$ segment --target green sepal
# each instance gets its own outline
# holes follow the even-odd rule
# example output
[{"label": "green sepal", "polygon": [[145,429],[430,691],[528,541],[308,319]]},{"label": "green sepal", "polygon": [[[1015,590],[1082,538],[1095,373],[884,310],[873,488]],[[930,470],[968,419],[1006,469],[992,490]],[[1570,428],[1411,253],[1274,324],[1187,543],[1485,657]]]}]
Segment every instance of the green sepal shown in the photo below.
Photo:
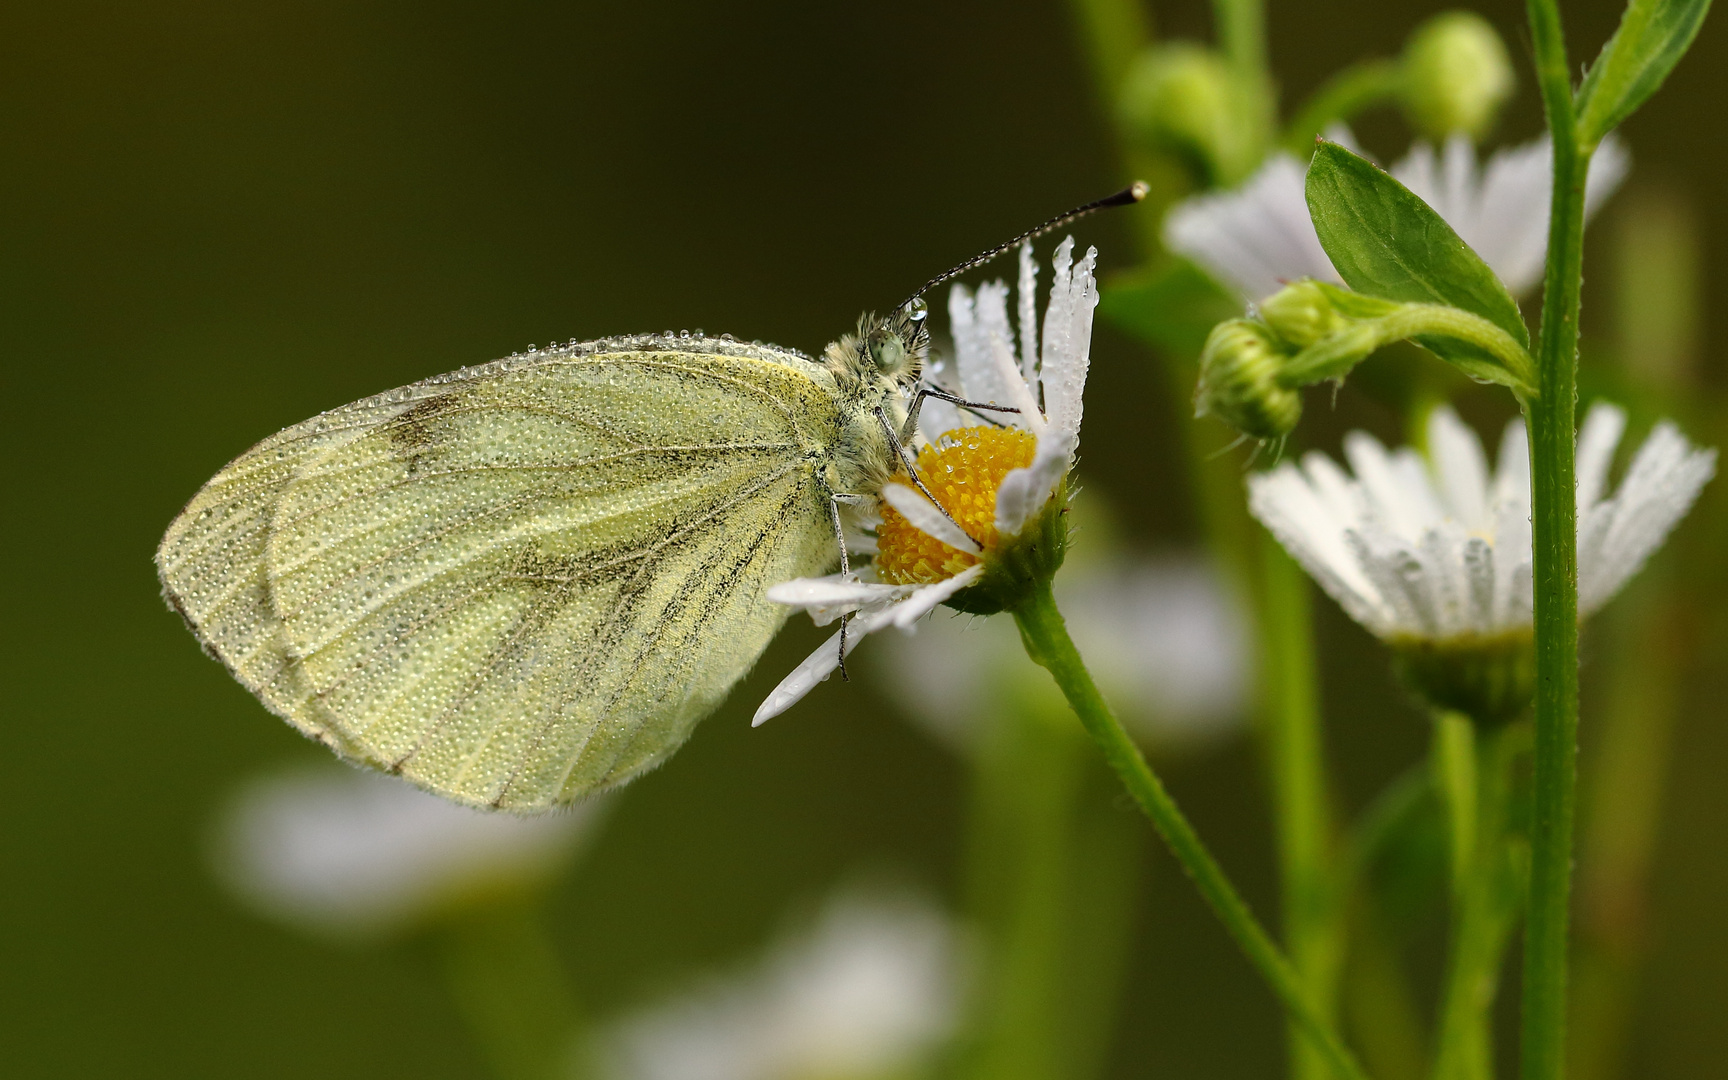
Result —
[{"label": "green sepal", "polygon": [[985,571],[978,581],[945,601],[946,606],[969,614],[988,615],[1020,608],[1032,594],[1047,588],[1065,559],[1068,540],[1067,514],[1068,490],[1065,480],[1052,497],[1017,536],[1001,537],[997,547],[981,556]]},{"label": "green sepal", "polygon": [[1575,107],[1579,140],[1587,147],[1592,147],[1638,109],[1661,85],[1691,45],[1710,7],[1710,0],[1630,0],[1618,28],[1587,73],[1577,93]]},{"label": "green sepal", "polygon": [[1524,714],[1534,697],[1535,661],[1532,633],[1526,629],[1493,636],[1473,636],[1441,641],[1419,638],[1392,641],[1397,673],[1410,689],[1431,706],[1464,713],[1481,727],[1498,727]]},{"label": "green sepal", "polygon": [[[1529,346],[1529,332],[1514,298],[1495,274],[1438,213],[1386,172],[1339,144],[1322,141],[1316,149],[1306,178],[1306,200],[1322,247],[1346,283],[1357,292],[1386,300],[1447,305],[1479,316],[1506,331],[1523,349]],[[1498,370],[1501,364],[1480,347],[1452,339],[1421,337],[1417,343],[1479,378],[1484,370]]]}]

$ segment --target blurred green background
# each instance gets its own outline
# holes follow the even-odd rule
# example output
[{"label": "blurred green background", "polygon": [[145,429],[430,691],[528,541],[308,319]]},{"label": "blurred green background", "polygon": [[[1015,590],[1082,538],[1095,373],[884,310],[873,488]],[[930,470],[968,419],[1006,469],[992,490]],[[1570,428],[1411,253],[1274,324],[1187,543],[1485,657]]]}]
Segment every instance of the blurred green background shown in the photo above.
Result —
[{"label": "blurred green background", "polygon": [[[162,528],[209,474],[257,439],[326,407],[540,342],[696,326],[816,351],[867,308],[888,306],[933,273],[1046,216],[1125,182],[1062,3],[707,4],[159,3],[10,5],[0,15],[0,314],[8,545],[0,847],[0,1071],[8,1076],[478,1076],[481,1071],[422,948],[319,945],[240,909],[211,879],[206,849],[212,816],[240,779],[274,763],[321,756],[209,662],[160,599],[150,557]],[[548,918],[583,999],[601,1017],[651,997],[681,973],[748,953],[797,905],[860,873],[883,870],[953,895],[963,770],[902,718],[871,681],[831,682],[791,715],[752,732],[749,710],[818,637],[796,620],[730,702],[666,768],[628,788],[594,850],[555,889]],[[1635,1017],[1633,1071],[1649,1078],[1717,1075],[1728,1058],[1728,783],[1721,637],[1684,697],[1653,891],[1654,954]],[[1115,1076],[1266,1077],[1282,1068],[1282,1030],[1272,1000],[1147,833],[1151,868],[1113,1060]],[[1088,401],[1084,481],[1148,550],[1194,541],[1163,381],[1139,346],[1101,329]],[[1706,313],[1728,309],[1728,278],[1708,268],[1728,246],[1728,30],[1716,19],[1664,91],[1625,129],[1637,163],[1627,194],[1657,183],[1695,203],[1706,259]],[[1367,635],[1319,602],[1330,749],[1345,804],[1356,807],[1427,744]],[[1414,23],[1442,5],[1314,0],[1270,6],[1272,57],[1288,104],[1345,61],[1395,52]],[[1275,906],[1266,804],[1251,743],[1175,768],[1174,791],[1263,913]],[[1310,432],[1322,446],[1353,425],[1396,437],[1398,419],[1349,389]],[[1568,4],[1574,59],[1592,56],[1619,16],[1613,3]],[[1209,37],[1206,8],[1188,1],[1156,8],[1159,36]],[[1097,218],[1076,231],[1119,267],[1131,254],[1124,221]],[[1538,130],[1537,103],[1525,72],[1502,133],[1519,140]],[[1523,62],[1522,4],[1484,8]],[[1361,126],[1367,143],[1400,152],[1406,133],[1391,117]],[[1594,228],[1594,290],[1617,207]],[[1706,330],[1705,380],[1723,386]],[[1587,327],[1608,306],[1587,292]]]}]

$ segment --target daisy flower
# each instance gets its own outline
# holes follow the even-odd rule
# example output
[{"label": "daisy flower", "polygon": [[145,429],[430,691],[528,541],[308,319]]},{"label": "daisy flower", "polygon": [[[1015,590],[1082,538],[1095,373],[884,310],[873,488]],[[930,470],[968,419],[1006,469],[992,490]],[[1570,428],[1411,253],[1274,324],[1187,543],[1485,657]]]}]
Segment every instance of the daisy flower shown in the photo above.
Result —
[{"label": "daisy flower", "polygon": [[761,961],[624,1020],[615,1028],[601,1075],[624,1080],[806,1080],[813,1077],[882,1078],[911,1075],[955,1026],[959,987],[954,930],[940,911],[909,899],[844,894],[831,901],[812,930],[782,941]]},{"label": "daisy flower", "polygon": [[[1522,421],[1510,424],[1500,444],[1497,467],[1490,470],[1480,440],[1448,408],[1439,408],[1429,420],[1430,463],[1407,447],[1391,453],[1365,432],[1353,432],[1344,442],[1354,478],[1321,453],[1309,453],[1298,467],[1288,462],[1249,479],[1250,509],[1350,616],[1402,652],[1407,663],[1444,668],[1450,659],[1493,653],[1525,654],[1532,632],[1533,570],[1530,469]],[[1607,496],[1609,468],[1625,427],[1625,412],[1602,402],[1589,410],[1577,442],[1579,617],[1597,611],[1639,570],[1688,510],[1714,472],[1716,451],[1696,449],[1667,421],[1657,425],[1634,457],[1616,493]],[[1498,711],[1522,706],[1524,691],[1511,683],[1495,692]],[[1447,705],[1486,707],[1465,697]]]},{"label": "daisy flower", "polygon": [[[1103,693],[1120,709],[1125,725],[1144,745],[1176,752],[1205,747],[1240,729],[1250,681],[1246,620],[1209,562],[1196,556],[1174,555],[1152,560],[1103,560],[1066,566],[1054,589],[1077,643]],[[902,701],[910,718],[941,741],[965,753],[978,729],[992,716],[992,693],[1005,673],[1024,665],[1024,651],[1015,628],[1004,621],[958,616],[933,620],[915,639],[899,636],[893,641],[888,690]]]},{"label": "daisy flower", "polygon": [[[1190,198],[1173,207],[1164,222],[1164,243],[1252,302],[1274,293],[1284,284],[1305,277],[1342,284],[1315,234],[1305,197],[1306,166],[1290,154],[1276,154],[1239,188]],[[1551,180],[1551,149],[1546,137],[1498,151],[1480,166],[1472,142],[1464,135],[1454,135],[1440,152],[1421,142],[1389,172],[1439,213],[1516,295],[1527,292],[1539,282],[1545,260]],[[1586,193],[1586,213],[1591,214],[1619,186],[1630,164],[1623,142],[1609,137],[1592,158]],[[1347,129],[1330,132],[1332,140],[1354,148]]]},{"label": "daisy flower", "polygon": [[[952,289],[949,307],[954,343],[953,381],[942,388],[969,401],[1014,407],[1018,413],[991,413],[983,424],[949,404],[928,399],[920,414],[919,476],[941,506],[898,478],[885,486],[875,535],[848,549],[874,555],[872,564],[864,573],[793,580],[770,588],[769,599],[806,610],[819,626],[849,616],[843,635],[838,631],[780,683],[756,712],[756,725],[788,709],[841,665],[842,659],[868,634],[891,626],[910,632],[917,620],[947,601],[974,611],[1001,610],[1001,596],[1028,572],[1053,574],[1066,535],[1048,508],[1061,509],[1065,481],[1077,450],[1094,308],[1098,301],[1095,248],[1075,263],[1071,238],[1058,245],[1053,260],[1054,282],[1040,329],[1035,300],[1037,271],[1029,243],[1021,247],[1015,318],[1010,321],[1008,288],[1000,283]],[[938,366],[929,373],[934,381],[949,374]]]},{"label": "daisy flower", "polygon": [[472,810],[419,790],[394,777],[366,771],[335,768],[297,771],[255,779],[238,793],[220,825],[216,854],[218,874],[251,906],[268,915],[308,929],[351,936],[410,926],[476,897],[526,887],[545,879],[571,858],[597,820],[602,799],[577,804],[568,812],[528,818]]}]

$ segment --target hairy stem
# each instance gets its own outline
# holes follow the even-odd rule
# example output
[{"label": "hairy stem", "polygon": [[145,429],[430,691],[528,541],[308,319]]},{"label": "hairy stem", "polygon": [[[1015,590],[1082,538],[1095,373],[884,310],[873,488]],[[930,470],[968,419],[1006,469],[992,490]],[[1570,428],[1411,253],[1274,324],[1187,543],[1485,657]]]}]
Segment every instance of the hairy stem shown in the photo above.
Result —
[{"label": "hairy stem", "polygon": [[1568,62],[1556,0],[1528,0],[1527,8],[1539,82],[1553,145],[1553,187],[1542,318],[1536,355],[1540,396],[1527,402],[1532,458],[1536,677],[1531,883],[1524,966],[1521,1060],[1523,1080],[1560,1080],[1564,1065],[1569,904],[1576,784],[1578,680],[1575,470],[1576,355],[1581,286],[1585,180],[1590,157],[1577,138]]},{"label": "hairy stem", "polygon": [[1498,361],[1503,371],[1476,366],[1465,371],[1476,378],[1488,378],[1508,386],[1522,396],[1536,396],[1538,375],[1533,358],[1511,334],[1488,320],[1452,306],[1408,302],[1377,318],[1364,320],[1327,337],[1299,353],[1279,370],[1278,383],[1292,389],[1328,378],[1342,377],[1374,351],[1401,340],[1428,337],[1441,337],[1466,342],[1482,349]]}]

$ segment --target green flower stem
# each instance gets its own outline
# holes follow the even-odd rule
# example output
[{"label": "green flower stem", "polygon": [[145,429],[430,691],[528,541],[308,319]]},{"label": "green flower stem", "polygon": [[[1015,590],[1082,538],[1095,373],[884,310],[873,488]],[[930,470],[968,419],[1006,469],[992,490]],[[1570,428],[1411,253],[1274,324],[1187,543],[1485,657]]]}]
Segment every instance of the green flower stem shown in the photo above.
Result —
[{"label": "green flower stem", "polygon": [[1484,318],[1448,305],[1407,303],[1378,318],[1362,320],[1315,343],[1295,356],[1279,371],[1279,384],[1293,389],[1329,378],[1341,377],[1374,351],[1398,341],[1428,336],[1450,338],[1474,344],[1498,360],[1504,372],[1475,369],[1465,372],[1479,378],[1490,377],[1526,397],[1538,395],[1537,365],[1525,348],[1505,330]]},{"label": "green flower stem", "polygon": [[1438,1025],[1434,1080],[1491,1080],[1493,1055],[1491,1012],[1516,893],[1511,878],[1506,836],[1512,765],[1516,756],[1518,728],[1504,727],[1483,731],[1463,714],[1448,712],[1437,716],[1433,759],[1437,786],[1447,807],[1451,837],[1452,867],[1451,928],[1446,978]]},{"label": "green flower stem", "polygon": [[1261,0],[1213,0],[1212,5],[1216,32],[1220,49],[1232,66],[1240,73],[1263,83],[1269,70],[1266,46],[1264,10]]},{"label": "green flower stem", "polygon": [[1072,641],[1046,581],[1014,614],[1029,656],[1049,672],[1109,764],[1148,817],[1252,964],[1259,970],[1292,1018],[1321,1049],[1336,1075],[1345,1080],[1365,1080],[1365,1073],[1311,998],[1299,975],[1262,927],[1213,858],[1101,696]]},{"label": "green flower stem", "polygon": [[[1258,529],[1264,599],[1260,651],[1264,666],[1262,713],[1280,867],[1284,944],[1311,1000],[1328,1023],[1336,1023],[1335,1002],[1344,938],[1333,846],[1334,826],[1326,783],[1307,577],[1269,534]],[[1291,1076],[1319,1080],[1331,1074],[1324,1056],[1298,1024],[1290,1024]]]},{"label": "green flower stem", "polygon": [[1550,229],[1537,357],[1540,397],[1526,403],[1532,447],[1536,693],[1530,901],[1525,943],[1521,1056],[1523,1080],[1559,1080],[1564,1070],[1569,906],[1576,785],[1578,679],[1575,466],[1576,355],[1581,292],[1585,181],[1590,157],[1577,138],[1568,62],[1556,0],[1528,0],[1527,8],[1538,78],[1554,150]]},{"label": "green flower stem", "polygon": [[1093,751],[1086,733],[1053,689],[1026,669],[993,694],[995,709],[971,748],[972,786],[967,833],[967,911],[983,938],[985,967],[954,1075],[989,1080],[1083,1080],[1098,1073],[1112,1034],[1127,956],[1126,944],[1143,870],[1143,834],[1136,821],[1114,805],[1119,789]]},{"label": "green flower stem", "polygon": [[573,1080],[586,1074],[580,1043],[582,1028],[577,1004],[532,902],[526,898],[508,898],[455,915],[438,933],[445,983],[477,1046],[497,1080]]},{"label": "green flower stem", "polygon": [[1250,128],[1246,134],[1250,141],[1265,144],[1275,140],[1276,106],[1267,53],[1263,0],[1212,0],[1214,21],[1219,46],[1243,90],[1242,103],[1246,112],[1241,121]]},{"label": "green flower stem", "polygon": [[1358,62],[1337,72],[1313,94],[1287,126],[1284,142],[1285,148],[1302,159],[1312,153],[1316,137],[1332,122],[1350,120],[1363,111],[1395,99],[1401,80],[1399,65],[1393,61],[1381,59]]}]

